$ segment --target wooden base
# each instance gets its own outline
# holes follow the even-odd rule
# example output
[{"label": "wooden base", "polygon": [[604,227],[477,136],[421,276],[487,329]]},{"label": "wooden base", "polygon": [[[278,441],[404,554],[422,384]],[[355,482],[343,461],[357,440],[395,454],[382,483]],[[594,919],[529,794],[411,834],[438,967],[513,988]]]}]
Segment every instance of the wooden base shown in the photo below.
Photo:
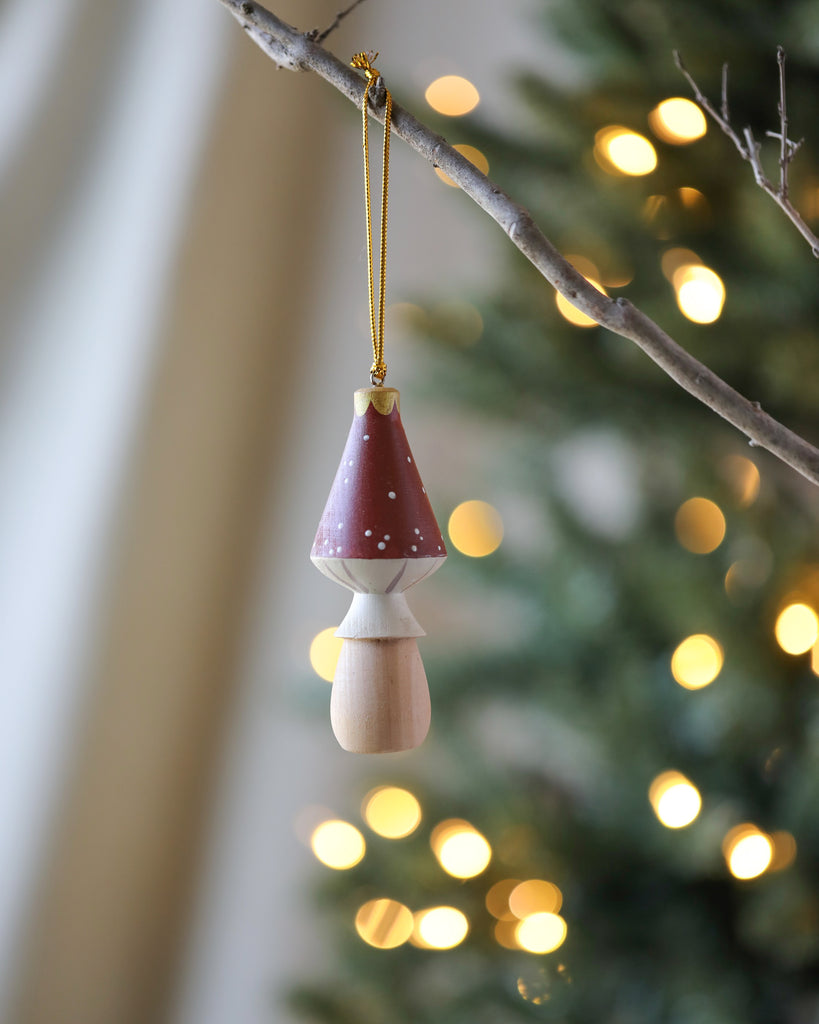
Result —
[{"label": "wooden base", "polygon": [[344,639],[332,689],[331,702],[331,721],[334,733],[343,749],[358,753],[382,753],[406,750],[419,746],[427,736],[431,715],[430,700],[426,677],[416,640],[412,638],[393,639]]}]

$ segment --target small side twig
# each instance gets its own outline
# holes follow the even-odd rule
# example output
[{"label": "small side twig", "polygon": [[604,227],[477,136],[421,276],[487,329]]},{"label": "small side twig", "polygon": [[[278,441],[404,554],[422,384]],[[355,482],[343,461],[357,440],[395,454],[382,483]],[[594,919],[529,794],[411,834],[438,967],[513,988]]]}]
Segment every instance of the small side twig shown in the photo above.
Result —
[{"label": "small side twig", "polygon": [[793,156],[788,140],[788,127],[786,101],[785,55],[784,49],[780,44],[777,48],[777,61],[779,70],[780,90],[780,97],[778,109],[780,117],[780,179],[779,194],[783,199],[787,199],[789,190],[788,179],[788,168]]},{"label": "small side twig", "polygon": [[765,174],[760,155],[760,145],[756,140],[750,127],[744,127],[742,139],[730,122],[727,91],[728,65],[723,63],[722,73],[721,110],[717,110],[704,94],[683,63],[678,51],[673,51],[674,62],[693,91],[695,99],[702,108],[731,140],[742,158],[751,165],[756,184],[772,198],[808,243],[814,256],[819,258],[819,237],[810,228],[790,201],[788,173],[790,164],[804,141],[794,142],[788,138],[788,124],[786,100],[785,55],[784,48],[780,45],[777,49],[777,60],[779,71],[779,93],[778,110],[780,121],[780,132],[766,132],[766,136],[780,141],[780,153],[779,157],[780,175],[779,185],[775,187]]},{"label": "small side twig", "polygon": [[341,23],[351,12],[361,4],[365,0],[353,0],[353,2],[346,8],[338,12],[333,22],[327,28],[322,31],[314,30],[307,35],[314,41],[321,44]]}]

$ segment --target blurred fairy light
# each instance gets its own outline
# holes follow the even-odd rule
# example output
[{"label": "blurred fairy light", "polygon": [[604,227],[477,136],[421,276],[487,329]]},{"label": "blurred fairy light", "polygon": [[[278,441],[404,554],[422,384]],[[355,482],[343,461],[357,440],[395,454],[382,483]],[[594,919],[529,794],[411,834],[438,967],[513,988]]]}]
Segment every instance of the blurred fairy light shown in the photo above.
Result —
[{"label": "blurred fairy light", "polygon": [[706,212],[708,209],[708,203],[706,197],[702,192],[695,188],[687,186],[682,186],[676,191],[682,204],[686,209]]},{"label": "blurred fairy light", "polygon": [[312,668],[325,681],[332,682],[334,677],[343,642],[341,638],[336,637],[336,627],[328,627],[317,634],[310,643],[309,657]]},{"label": "blurred fairy light", "polygon": [[676,145],[688,144],[704,136],[707,130],[707,122],[700,108],[690,100],[682,97],[673,97],[663,101],[649,113],[648,118],[650,126],[655,135],[664,142]]},{"label": "blurred fairy light", "polygon": [[769,835],[773,845],[773,855],[768,871],[775,872],[784,870],[792,865],[796,858],[797,852],[797,846],[794,836],[786,831],[777,831]]},{"label": "blurred fairy light", "polygon": [[[488,174],[489,170],[489,163],[484,153],[476,147],[465,144],[458,144],[452,147],[476,167],[480,171],[484,174]],[[460,187],[457,183],[438,167],[435,167],[435,173],[446,185],[453,187]]]},{"label": "blurred fairy light", "polygon": [[672,281],[678,305],[684,316],[693,322],[703,324],[713,323],[720,317],[726,296],[725,287],[720,277],[711,269],[701,264],[681,266],[674,274]]},{"label": "blurred fairy light", "polygon": [[790,604],[782,610],[777,618],[774,631],[777,642],[784,652],[793,655],[800,655],[805,653],[813,647],[819,637],[819,620],[813,608],[801,602]]},{"label": "blurred fairy light", "polygon": [[594,156],[602,168],[610,173],[617,172],[631,176],[642,176],[650,173],[657,167],[657,155],[653,145],[647,138],[625,127],[617,125],[610,125],[599,130],[595,135]]},{"label": "blurred fairy light", "polygon": [[362,806],[362,816],[370,828],[380,836],[391,839],[399,839],[410,835],[418,826],[422,817],[420,804],[414,795],[406,789],[393,786],[381,786],[372,790],[365,796]]},{"label": "blurred fairy light", "polygon": [[485,903],[487,909],[491,915],[500,921],[510,921],[515,920],[515,915],[508,904],[510,895],[521,883],[519,879],[504,879],[494,884],[486,894]]},{"label": "blurred fairy light", "polygon": [[567,925],[564,919],[556,913],[542,912],[527,917],[518,924],[515,931],[515,936],[520,947],[529,952],[542,954],[552,952],[561,946],[567,936]]},{"label": "blurred fairy light", "polygon": [[401,903],[390,899],[382,898],[370,900],[359,908],[355,920],[355,928],[360,937],[371,946],[381,949],[390,949],[402,945],[410,938],[414,925],[414,919],[411,911]]},{"label": "blurred fairy light", "polygon": [[314,854],[326,866],[336,870],[350,869],[360,862],[364,856],[366,848],[364,838],[359,830],[348,822],[338,819],[330,819],[317,826],[311,835],[310,844]]},{"label": "blurred fairy light", "polygon": [[483,332],[483,319],[478,309],[472,303],[451,300],[437,303],[430,308],[428,320],[431,330],[447,343],[461,347],[466,347],[477,342]]},{"label": "blurred fairy light", "polygon": [[726,531],[725,517],[717,504],[710,500],[702,497],[695,497],[685,501],[678,509],[674,520],[676,536],[680,544],[689,551],[696,554],[708,554],[714,551],[723,541]]},{"label": "blurred fairy light", "polygon": [[509,920],[500,920],[496,922],[493,933],[497,943],[506,949],[517,950],[521,948],[517,940],[516,934],[516,930],[520,922],[513,917]]},{"label": "blurred fairy light", "polygon": [[730,830],[723,840],[722,849],[728,869],[736,879],[747,880],[760,876],[771,866],[774,850],[772,838],[751,823],[743,823]]},{"label": "blurred fairy light", "polygon": [[537,991],[528,979],[521,976],[517,978],[517,988],[518,992],[523,999],[536,1005],[540,1005],[549,1001],[550,997],[548,991],[544,992]]},{"label": "blurred fairy light", "polygon": [[687,689],[694,690],[703,688],[714,681],[722,669],[724,658],[722,647],[714,638],[706,634],[695,634],[684,639],[675,650],[671,659],[671,672],[676,682]]},{"label": "blurred fairy light", "polygon": [[[559,292],[555,291],[555,303],[560,314],[570,323],[579,327],[593,327],[598,326],[597,321],[581,311]],[[602,294],[607,294],[601,283],[594,277],[583,274],[587,281]]]},{"label": "blurred fairy light", "polygon": [[690,825],[699,815],[702,803],[700,794],[696,787],[678,771],[667,771],[659,775],[653,780],[649,789],[649,801],[659,821],[667,828],[678,829]]},{"label": "blurred fairy light", "polygon": [[568,262],[571,263],[573,267],[587,279],[593,279],[598,282],[601,278],[601,274],[597,265],[589,258],[581,254],[571,253],[566,253],[563,258]]},{"label": "blurred fairy light", "polygon": [[425,92],[425,98],[427,102],[436,112],[449,116],[462,116],[473,110],[479,102],[480,98],[477,88],[467,79],[456,75],[447,75],[435,79],[427,88]]},{"label": "blurred fairy light", "polygon": [[511,891],[508,897],[509,910],[519,919],[524,919],[538,913],[549,913],[556,914],[561,909],[563,898],[560,889],[551,882],[540,879],[531,879],[522,882]]},{"label": "blurred fairy light", "polygon": [[411,940],[413,944],[422,948],[442,950],[453,948],[463,942],[469,931],[469,920],[463,912],[451,906],[440,906],[418,912],[415,916]]},{"label": "blurred fairy light", "polygon": [[746,508],[753,504],[759,495],[761,480],[758,468],[751,460],[744,456],[738,455],[728,455],[721,460],[720,467],[722,474],[728,483],[740,508]]},{"label": "blurred fairy light", "polygon": [[386,319],[389,326],[402,332],[412,334],[424,332],[428,329],[428,315],[424,308],[414,303],[402,301],[398,301],[386,306]]},{"label": "blurred fairy light", "polygon": [[458,505],[451,514],[448,523],[448,531],[451,542],[460,553],[473,557],[483,557],[492,553],[499,547],[503,537],[503,521],[498,511],[489,503],[479,500],[468,500]]},{"label": "blurred fairy light", "polygon": [[458,878],[471,878],[480,874],[487,868],[492,856],[491,846],[483,835],[468,822],[461,819],[448,819],[438,824],[432,832],[430,842],[433,851],[441,866],[448,874]]},{"label": "blurred fairy light", "polygon": [[[625,262],[620,254],[615,254],[607,250],[603,244],[598,242],[597,247],[603,250],[600,255],[606,264],[605,269],[587,255],[574,252],[564,254],[564,259],[568,262],[603,294],[607,294],[606,287],[620,288],[630,283],[634,275],[633,268]],[[589,318],[575,310],[574,306],[568,306],[572,311],[567,318],[574,322],[571,318],[577,316],[579,325],[589,326]],[[562,313],[566,303],[559,303],[555,300]]]},{"label": "blurred fairy light", "polygon": [[669,282],[673,282],[675,273],[682,267],[694,265],[701,265],[700,257],[693,251],[689,249],[680,247],[673,247],[664,251],[661,260],[661,267],[663,274]]}]

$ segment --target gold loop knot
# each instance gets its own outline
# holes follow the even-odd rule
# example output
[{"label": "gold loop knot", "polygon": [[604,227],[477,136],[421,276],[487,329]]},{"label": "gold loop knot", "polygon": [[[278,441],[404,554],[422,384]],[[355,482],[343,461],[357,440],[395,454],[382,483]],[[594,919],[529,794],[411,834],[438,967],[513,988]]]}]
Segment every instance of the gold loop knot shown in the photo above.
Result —
[{"label": "gold loop knot", "polygon": [[375,68],[372,62],[379,57],[379,52],[366,51],[354,55],[351,61],[351,66],[356,69],[364,71],[365,75],[369,81],[380,76],[380,72]]}]

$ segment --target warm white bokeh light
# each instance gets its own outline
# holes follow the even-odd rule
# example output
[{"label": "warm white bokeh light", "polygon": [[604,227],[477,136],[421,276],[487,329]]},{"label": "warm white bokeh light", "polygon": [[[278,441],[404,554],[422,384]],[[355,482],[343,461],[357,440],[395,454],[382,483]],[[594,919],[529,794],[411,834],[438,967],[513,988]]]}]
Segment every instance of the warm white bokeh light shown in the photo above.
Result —
[{"label": "warm white bokeh light", "polygon": [[775,625],[775,637],[782,650],[791,655],[800,655],[811,649],[819,637],[819,620],[813,608],[801,602],[797,602],[789,605],[780,612]]},{"label": "warm white bokeh light", "polygon": [[728,869],[735,878],[742,880],[752,879],[764,873],[770,865],[773,857],[774,848],[770,837],[749,822],[735,827],[728,834],[723,842],[723,851]]},{"label": "warm white bokeh light", "polygon": [[537,913],[551,913],[555,914],[561,909],[563,897],[560,889],[551,882],[540,879],[531,879],[522,882],[512,890],[508,898],[508,905],[511,912],[519,919],[523,919]]},{"label": "warm white bokeh light", "polygon": [[439,113],[449,116],[462,116],[473,110],[479,102],[480,98],[478,91],[474,85],[467,79],[456,75],[448,75],[437,78],[425,90],[425,98],[428,104]]},{"label": "warm white bokeh light", "polygon": [[[569,322],[576,326],[583,327],[592,327],[597,326],[597,321],[585,314],[570,302],[570,300],[563,296],[560,292],[555,291],[555,300],[556,306],[561,315]],[[590,276],[584,275],[588,282],[605,296],[606,291],[598,280]]]},{"label": "warm white bokeh light", "polygon": [[[453,148],[466,158],[479,170],[484,174],[488,174],[489,170],[489,163],[484,153],[476,147],[466,144],[456,144]],[[444,183],[452,187],[459,187],[457,183],[442,170],[438,167],[435,167],[435,173]]]},{"label": "warm white bokeh light", "polygon": [[672,674],[677,683],[687,689],[693,690],[702,688],[713,682],[718,676],[723,664],[724,658],[722,647],[714,638],[706,634],[695,634],[682,641],[674,651],[671,661]]},{"label": "warm white bokeh light", "polygon": [[361,938],[371,946],[381,949],[390,949],[402,945],[410,938],[414,925],[414,918],[409,908],[394,900],[384,898],[371,900],[361,906],[355,917],[355,928]]},{"label": "warm white bokeh light", "polygon": [[548,953],[558,948],[565,940],[567,933],[567,926],[565,921],[559,914],[545,912],[531,915],[520,922],[515,931],[515,936],[519,945],[528,952],[537,953]]},{"label": "warm white bokeh light", "polygon": [[702,802],[698,789],[679,772],[669,771],[661,774],[654,779],[649,790],[649,800],[658,819],[666,828],[676,829],[686,827],[694,821],[700,812]]},{"label": "warm white bokeh light", "polygon": [[359,830],[348,822],[338,819],[331,819],[317,826],[311,835],[310,844],[314,854],[324,865],[337,870],[345,870],[353,867],[361,861],[366,849],[364,838]]},{"label": "warm white bokeh light", "polygon": [[622,126],[612,125],[601,129],[596,133],[594,151],[596,159],[604,169],[632,176],[642,176],[650,173],[656,168],[657,162],[656,150],[649,140],[640,134]]},{"label": "warm white bokeh light", "polygon": [[503,521],[498,511],[489,503],[479,500],[468,500],[458,505],[451,514],[448,523],[448,531],[451,542],[459,552],[472,557],[483,557],[492,553],[499,547],[503,537]]},{"label": "warm white bokeh light", "polygon": [[739,507],[744,508],[754,504],[759,494],[761,483],[760,473],[754,462],[744,456],[738,455],[728,455],[721,460],[720,467],[734,494]]},{"label": "warm white bokeh light", "polygon": [[674,97],[663,101],[648,114],[649,123],[655,135],[663,141],[671,144],[682,145],[690,143],[704,136],[707,130],[707,122],[701,109],[691,100],[680,97]]},{"label": "warm white bokeh light", "polygon": [[713,552],[723,541],[726,531],[725,517],[717,504],[710,500],[702,497],[693,497],[682,504],[675,515],[675,533],[680,544],[689,551],[696,554],[707,554]]},{"label": "warm white bokeh light", "polygon": [[469,922],[465,914],[456,908],[449,906],[440,906],[419,912],[415,917],[415,925],[413,935],[413,943],[423,948],[443,950],[452,948],[460,944],[467,936],[469,929]]},{"label": "warm white bokeh light", "polygon": [[470,878],[481,874],[487,867],[490,862],[492,854],[491,847],[486,838],[469,823],[460,819],[450,819],[441,823],[433,830],[430,841],[431,846],[441,866],[448,874],[458,878]]},{"label": "warm white bokeh light", "polygon": [[494,938],[498,944],[507,949],[518,950],[521,948],[516,937],[516,931],[520,921],[512,916],[510,920],[498,920],[495,925],[493,931]]},{"label": "warm white bokeh light", "polygon": [[420,804],[415,796],[405,789],[393,786],[381,786],[369,792],[362,803],[362,816],[372,830],[383,837],[393,839],[403,838],[411,834],[418,826],[422,817]]},{"label": "warm white bokeh light", "polygon": [[773,845],[773,854],[769,870],[773,872],[784,870],[793,864],[797,855],[797,846],[794,836],[786,831],[777,831],[769,835]]},{"label": "warm white bokeh light", "polygon": [[309,651],[309,657],[312,668],[325,681],[332,682],[334,677],[343,642],[343,640],[335,635],[337,627],[328,627],[317,634],[312,640]]},{"label": "warm white bokeh light", "polygon": [[687,248],[679,247],[673,247],[664,251],[661,260],[661,267],[663,274],[669,282],[673,282],[674,276],[679,269],[686,266],[697,265],[701,265],[700,257],[693,251]]},{"label": "warm white bokeh light", "polygon": [[[689,186],[682,186],[676,191],[683,206],[687,209],[691,210],[704,211],[708,211],[708,203],[704,194],[699,190]],[[696,259],[692,262],[697,263],[700,261]]]},{"label": "warm white bokeh light", "polygon": [[500,921],[508,921],[515,920],[515,915],[510,908],[509,903],[510,894],[520,885],[520,879],[505,879],[494,884],[487,893],[485,900],[486,907],[490,914]]},{"label": "warm white bokeh light", "polygon": [[700,265],[690,265],[679,268],[674,274],[673,281],[678,306],[685,317],[695,323],[706,324],[715,322],[721,314],[726,294],[724,285],[720,277],[710,268]]}]

